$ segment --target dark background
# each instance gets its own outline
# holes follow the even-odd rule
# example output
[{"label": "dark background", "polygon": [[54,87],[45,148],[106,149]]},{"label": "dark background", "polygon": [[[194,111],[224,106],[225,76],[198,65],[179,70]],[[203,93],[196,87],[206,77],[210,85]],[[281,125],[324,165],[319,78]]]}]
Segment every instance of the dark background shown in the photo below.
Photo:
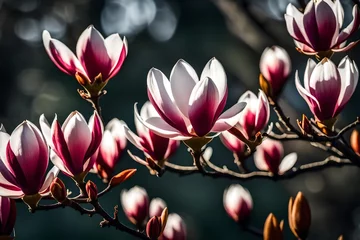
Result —
[{"label": "dark background", "polygon": [[[304,113],[310,114],[305,102],[297,93],[294,82],[294,71],[299,68],[301,80],[307,57],[297,53],[288,33],[282,16],[289,1],[285,0],[140,0],[3,0],[0,9],[0,71],[1,75],[0,120],[9,132],[26,118],[37,124],[39,116],[43,113],[51,120],[56,112],[62,122],[72,110],[78,110],[87,118],[92,114],[92,107],[78,96],[76,89],[80,87],[74,78],[59,71],[46,54],[41,39],[42,29],[50,30],[53,37],[62,41],[74,50],[78,36],[91,23],[106,36],[114,32],[118,32],[129,39],[129,53],[121,70],[107,85],[108,94],[101,101],[105,122],[114,117],[123,118],[133,130],[133,102],[143,103],[147,100],[146,89],[146,74],[151,67],[159,68],[168,76],[177,59],[183,58],[193,66],[199,74],[208,60],[215,55],[224,66],[228,77],[229,93],[228,106],[234,104],[246,89],[258,92],[259,59],[264,48],[276,44],[285,48],[291,56],[293,70],[280,103],[293,122]],[[309,239],[336,239],[341,234],[345,234],[345,239],[360,239],[360,206],[359,170],[354,167],[334,168],[314,173],[309,173],[287,181],[258,180],[234,181],[197,176],[180,177],[166,172],[162,178],[151,176],[146,168],[137,164],[124,154],[117,169],[138,168],[136,175],[122,186],[126,189],[136,185],[146,188],[150,197],[161,197],[167,202],[170,212],[178,212],[186,221],[189,239],[257,239],[244,232],[226,215],[222,204],[223,190],[233,183],[239,183],[251,191],[254,203],[251,224],[260,228],[269,213],[273,212],[278,218],[287,220],[287,199],[302,190],[310,202],[313,222]],[[101,219],[97,216],[91,218],[83,216],[71,209],[61,209],[30,214],[24,204],[18,204],[18,217],[16,225],[16,239],[133,239],[128,235],[110,228],[102,229],[98,226]],[[293,142],[285,144],[285,153],[297,151],[300,157],[298,164],[320,160],[327,156],[306,143]],[[357,90],[337,123],[340,127],[355,119],[359,111],[359,91]],[[231,155],[217,139],[210,144],[215,150],[212,158],[214,162],[234,168]],[[109,211],[119,202],[120,187],[101,199],[102,205]],[[191,159],[183,145],[171,160],[182,165],[191,164]],[[344,0],[345,25],[351,20],[352,1]],[[348,53],[355,61],[359,61],[359,46]],[[69,188],[75,190],[72,182],[61,175]],[[290,232],[286,221],[286,239],[294,239]],[[336,64],[345,54],[337,54],[333,59]],[[141,156],[134,147],[128,144],[129,149]],[[102,187],[96,176],[92,175],[92,179]],[[125,218],[120,211],[120,219],[129,224]]]}]

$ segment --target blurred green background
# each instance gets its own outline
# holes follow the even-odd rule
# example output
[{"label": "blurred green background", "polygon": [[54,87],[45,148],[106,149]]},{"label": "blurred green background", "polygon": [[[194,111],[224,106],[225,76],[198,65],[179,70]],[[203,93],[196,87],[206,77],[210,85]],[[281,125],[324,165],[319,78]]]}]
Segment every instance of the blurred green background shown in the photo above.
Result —
[{"label": "blurred green background", "polygon": [[[141,105],[147,100],[146,89],[146,77],[149,69],[154,66],[168,75],[179,57],[185,59],[200,73],[208,60],[214,56],[224,65],[228,78],[229,91],[228,106],[234,104],[246,89],[258,92],[259,59],[264,48],[276,44],[285,48],[292,58],[293,70],[280,102],[293,123],[304,113],[311,114],[304,101],[297,93],[294,83],[294,73],[297,68],[302,76],[307,58],[296,51],[282,19],[288,0],[86,0],[2,0],[0,8],[0,69],[1,75],[0,120],[9,132],[23,120],[28,119],[37,124],[39,116],[43,113],[51,120],[56,112],[62,122],[72,110],[78,110],[87,118],[93,113],[90,104],[80,98],[75,90],[80,87],[74,78],[63,73],[54,65],[47,55],[42,44],[41,35],[43,29],[49,30],[54,38],[61,40],[74,50],[77,38],[88,25],[92,24],[106,36],[114,32],[118,32],[129,39],[129,53],[121,70],[107,85],[108,94],[101,99],[103,115],[106,122],[115,117],[122,119],[133,129],[133,104],[138,101]],[[357,184],[360,180],[359,170],[354,167],[334,168],[320,172],[305,174],[291,180],[274,182],[270,180],[231,181],[224,179],[213,179],[196,175],[183,177],[167,172],[160,178],[150,175],[147,169],[131,160],[125,153],[116,169],[138,168],[137,174],[121,187],[127,188],[137,185],[144,187],[151,198],[160,197],[166,201],[170,212],[177,212],[185,219],[188,230],[188,239],[258,239],[242,231],[226,214],[222,204],[223,190],[233,183],[239,183],[251,191],[254,203],[251,224],[260,228],[271,211],[280,219],[287,219],[287,199],[302,190],[309,200],[313,214],[310,239],[336,239],[341,234],[345,234],[345,239],[360,239],[360,189]],[[102,229],[98,226],[101,219],[97,216],[89,217],[83,216],[71,209],[61,209],[30,214],[24,204],[18,204],[18,217],[16,225],[16,239],[134,239],[128,235],[110,228]],[[300,157],[298,164],[322,159],[327,156],[303,142],[285,143],[285,153],[297,151]],[[210,145],[215,149],[212,159],[215,163],[235,169],[231,155],[216,138]],[[344,126],[358,115],[359,90],[357,90],[339,120],[339,126]],[[103,206],[109,211],[120,202],[119,195],[121,191],[120,187],[100,199]],[[171,160],[182,165],[191,164],[191,158],[183,145]],[[354,1],[344,0],[345,25],[351,20],[351,10]],[[347,54],[359,63],[359,46]],[[76,190],[70,180],[60,175],[70,189]],[[286,239],[293,239],[286,222]],[[140,152],[128,143],[128,149],[141,156]],[[332,58],[337,64],[344,54],[338,54]],[[92,174],[91,178],[101,187],[101,181]],[[120,220],[130,224],[120,211]]]}]

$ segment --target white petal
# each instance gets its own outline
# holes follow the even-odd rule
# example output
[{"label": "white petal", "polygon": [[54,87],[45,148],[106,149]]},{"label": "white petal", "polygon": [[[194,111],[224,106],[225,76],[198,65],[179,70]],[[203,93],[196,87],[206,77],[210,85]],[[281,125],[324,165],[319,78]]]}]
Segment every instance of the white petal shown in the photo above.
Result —
[{"label": "white petal", "polygon": [[214,126],[211,131],[214,132],[220,132],[225,131],[231,128],[239,121],[241,112],[246,106],[246,103],[242,102],[241,102],[234,105],[229,109],[222,114],[220,116],[216,122],[215,122]]},{"label": "white petal", "polygon": [[269,167],[264,158],[264,150],[263,150],[260,145],[255,152],[254,155],[254,161],[255,165],[259,170],[268,171],[269,171]]},{"label": "white petal", "polygon": [[135,146],[142,151],[145,149],[143,148],[141,143],[141,139],[126,126],[124,126],[124,131],[127,139]]},{"label": "white petal", "polygon": [[188,117],[188,113],[189,101],[192,91],[196,84],[199,80],[197,75],[194,69],[188,63],[181,59],[174,66],[170,75],[170,81],[172,93],[175,100],[176,104],[179,108],[179,109],[184,115],[184,116]]},{"label": "white petal", "polygon": [[219,61],[215,58],[211,58],[204,68],[201,75],[200,80],[205,79],[203,78],[207,77],[211,78],[214,82],[217,88],[219,95],[219,102],[223,99],[226,94],[227,88],[227,78],[223,67]]},{"label": "white petal", "polygon": [[281,175],[285,173],[285,172],[289,170],[293,167],[297,160],[297,155],[294,151],[294,153],[291,153],[285,156],[279,166],[279,170],[278,174]]},{"label": "white petal", "polygon": [[39,191],[39,193],[43,196],[47,195],[51,192],[49,190],[50,185],[52,182],[57,176],[60,170],[55,165],[49,172],[46,177],[44,182],[43,185]]}]

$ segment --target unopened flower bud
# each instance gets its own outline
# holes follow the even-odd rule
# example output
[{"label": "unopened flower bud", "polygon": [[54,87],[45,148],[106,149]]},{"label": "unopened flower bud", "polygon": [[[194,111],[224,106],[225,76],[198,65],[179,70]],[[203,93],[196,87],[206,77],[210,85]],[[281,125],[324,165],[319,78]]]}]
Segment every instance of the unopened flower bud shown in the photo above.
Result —
[{"label": "unopened flower bud", "polygon": [[360,136],[359,131],[355,129],[352,133],[350,139],[350,143],[353,150],[356,154],[360,155]]},{"label": "unopened flower bud", "polygon": [[273,47],[265,49],[261,57],[260,62],[260,68],[261,74],[259,79],[260,81],[260,86],[267,96],[275,98],[279,95],[290,73],[291,69],[291,61],[289,56],[285,49],[278,46],[273,46]]},{"label": "unopened flower bud", "polygon": [[88,196],[88,198],[90,201],[94,201],[98,198],[97,197],[98,192],[96,184],[89,180],[86,184],[86,192]]},{"label": "unopened flower bud", "polygon": [[151,217],[156,216],[160,217],[163,211],[166,207],[166,205],[165,201],[160,198],[155,198],[151,200],[149,210],[149,216]]},{"label": "unopened flower bud", "polygon": [[303,135],[308,135],[306,134],[312,135],[313,131],[311,124],[309,120],[305,114],[302,115],[302,120],[297,120],[297,123]]},{"label": "unopened flower bud", "polygon": [[157,216],[153,216],[148,222],[146,226],[146,233],[148,237],[152,240],[157,240],[161,234],[162,232],[162,227],[161,218]]},{"label": "unopened flower bud", "polygon": [[264,226],[263,239],[266,240],[283,240],[283,237],[282,228],[275,216],[271,213],[270,213],[265,222]]},{"label": "unopened flower bud", "polygon": [[183,219],[177,214],[175,213],[171,213],[173,214],[169,214],[166,225],[160,238],[160,240],[186,240],[187,236],[187,232],[185,223]]},{"label": "unopened flower bud", "polygon": [[291,230],[296,237],[300,239],[306,239],[308,234],[309,229],[311,224],[311,213],[309,205],[306,199],[300,191],[295,198],[295,200],[291,197],[289,201],[288,211],[289,225]]},{"label": "unopened flower bud", "polygon": [[244,189],[243,187],[238,184],[234,184],[224,191],[223,201],[224,205],[224,207],[229,216],[238,222],[238,221],[242,221],[249,217],[250,214],[252,210],[253,205],[252,198],[248,190]]},{"label": "unopened flower bud", "polygon": [[55,178],[51,184],[50,187],[51,194],[54,199],[61,203],[65,201],[67,198],[67,190],[62,180],[58,178]]},{"label": "unopened flower bud", "polygon": [[147,193],[145,189],[138,186],[136,186],[128,190],[123,190],[121,193],[121,203],[124,211],[129,220],[138,227],[142,228],[146,222],[147,217],[148,219],[149,209],[149,199]]}]

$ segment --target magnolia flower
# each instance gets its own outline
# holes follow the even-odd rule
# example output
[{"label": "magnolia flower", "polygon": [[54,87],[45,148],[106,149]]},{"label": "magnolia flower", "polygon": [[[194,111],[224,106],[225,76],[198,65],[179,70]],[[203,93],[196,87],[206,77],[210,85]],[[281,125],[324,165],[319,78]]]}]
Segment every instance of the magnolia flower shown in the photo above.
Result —
[{"label": "magnolia flower", "polygon": [[291,71],[291,61],[289,56],[285,49],[281,47],[277,46],[273,46],[270,48],[266,48],[263,52],[260,61],[260,70],[262,75],[266,80],[271,87],[271,91],[267,90],[263,87],[263,89],[267,95],[275,97],[279,95]]},{"label": "magnolia flower", "polygon": [[54,166],[46,176],[46,172],[49,161],[49,151],[40,131],[34,124],[29,121],[25,121],[17,126],[10,136],[2,128],[0,132],[0,196],[15,198],[22,198],[26,196],[41,195],[48,195],[50,192],[49,186],[60,170]]},{"label": "magnolia flower", "polygon": [[[127,139],[139,149],[144,152],[145,156],[154,160],[161,161],[169,158],[177,149],[179,145],[179,141],[174,140],[167,138],[162,137],[156,134],[151,130],[144,126],[139,120],[135,114],[134,119],[137,132],[138,136],[134,133],[125,125],[125,132]],[[152,104],[150,102],[146,102],[141,109],[140,113],[140,117],[144,119],[159,118],[159,116]]]},{"label": "magnolia flower", "polygon": [[245,108],[240,115],[241,117],[236,127],[240,129],[247,138],[251,138],[255,136],[255,134],[262,130],[267,124],[269,120],[270,114],[269,103],[266,96],[263,91],[259,90],[258,98],[253,92],[249,91],[246,92],[240,97],[239,102],[243,102],[247,103]]},{"label": "magnolia flower", "polygon": [[153,68],[149,71],[147,81],[148,97],[161,117],[154,117],[144,118],[140,116],[135,105],[135,113],[137,118],[147,127],[157,134],[164,137],[180,140],[184,140],[196,137],[204,137],[210,132],[220,132],[228,130],[238,122],[241,110],[245,107],[245,103],[238,103],[222,114],[227,98],[227,82],[225,73],[221,64],[214,57],[206,65],[199,79],[194,69],[188,63],[183,60],[179,60],[174,66],[170,75],[170,82],[167,78],[160,70]]},{"label": "magnolia flower", "polygon": [[257,168],[264,171],[268,171],[274,174],[282,175],[287,171],[293,167],[297,160],[297,155],[295,152],[289,154],[284,157],[282,142],[278,141],[269,139],[265,139],[262,144],[258,146],[256,151],[254,154],[254,161]]},{"label": "magnolia flower", "polygon": [[50,58],[60,70],[68,74],[76,77],[82,85],[89,83],[93,84],[95,80],[99,80],[105,82],[117,74],[123,63],[128,52],[126,39],[121,40],[120,36],[116,33],[111,35],[105,39],[103,37],[93,26],[89,26],[81,35],[78,40],[76,47],[76,55],[65,45],[61,42],[51,37],[48,31],[44,30],[42,37],[45,48]]},{"label": "magnolia flower", "polygon": [[317,64],[313,60],[309,59],[305,70],[304,79],[304,87],[302,87],[298,76],[298,72],[296,72],[296,87],[301,96],[304,98],[317,120],[321,121],[330,119],[336,117],[345,106],[350,99],[356,88],[359,75],[357,65],[346,56],[341,61],[337,68],[332,61],[326,58]]},{"label": "magnolia flower", "polygon": [[168,215],[168,217],[167,222],[162,235],[159,239],[162,240],[186,240],[187,233],[186,228],[186,226],[183,220],[179,215],[175,213],[172,213]]},{"label": "magnolia flower", "polygon": [[160,198],[155,198],[151,200],[149,210],[149,216],[151,217],[156,216],[160,217],[164,209],[167,207],[165,201]]},{"label": "magnolia flower", "polygon": [[253,203],[252,198],[248,190],[242,187],[242,186],[238,184],[234,184],[224,191],[223,200],[224,207],[229,216],[235,220],[236,221],[240,221],[244,220],[249,216],[251,212],[253,207]]},{"label": "magnolia flower", "polygon": [[8,236],[12,234],[14,227],[16,219],[16,207],[15,200],[5,197],[0,197],[0,239],[2,235],[3,236]]},{"label": "magnolia flower", "polygon": [[126,126],[126,123],[118,119],[114,118],[106,125],[101,142],[98,149],[92,156],[91,162],[94,162],[93,170],[103,179],[106,180],[113,175],[114,169],[120,158],[120,156],[123,152],[126,146],[126,139],[124,131],[124,126]]},{"label": "magnolia flower", "polygon": [[346,41],[358,28],[360,23],[358,7],[355,4],[352,11],[353,19],[349,25],[341,30],[344,19],[344,12],[340,0],[330,1],[332,0],[311,0],[308,3],[303,13],[290,3],[287,7],[285,17],[287,28],[289,33],[294,40],[299,50],[308,55],[315,55],[320,52],[332,51],[337,52],[346,51],[353,47],[359,41],[352,42],[346,46]]},{"label": "magnolia flower", "polygon": [[41,115],[40,120],[40,124],[42,131],[47,143],[51,149],[50,157],[52,162],[56,166],[66,175],[72,177],[76,180],[82,181],[84,179],[76,179],[79,178],[83,178],[86,174],[94,165],[94,159],[90,157],[95,153],[102,139],[102,123],[100,117],[95,110],[88,124],[80,112],[74,111],[67,118],[61,127],[56,116],[52,123],[51,128],[44,115]]},{"label": "magnolia flower", "polygon": [[245,143],[240,140],[235,136],[227,131],[225,131],[220,134],[220,139],[224,146],[232,152],[238,155],[238,156],[242,156],[245,151],[246,151],[247,147]]},{"label": "magnolia flower", "polygon": [[148,195],[145,189],[138,186],[136,186],[128,190],[123,190],[121,193],[121,203],[124,211],[126,215],[131,222],[139,227],[141,227],[145,224],[148,217],[149,211],[149,200]]}]

